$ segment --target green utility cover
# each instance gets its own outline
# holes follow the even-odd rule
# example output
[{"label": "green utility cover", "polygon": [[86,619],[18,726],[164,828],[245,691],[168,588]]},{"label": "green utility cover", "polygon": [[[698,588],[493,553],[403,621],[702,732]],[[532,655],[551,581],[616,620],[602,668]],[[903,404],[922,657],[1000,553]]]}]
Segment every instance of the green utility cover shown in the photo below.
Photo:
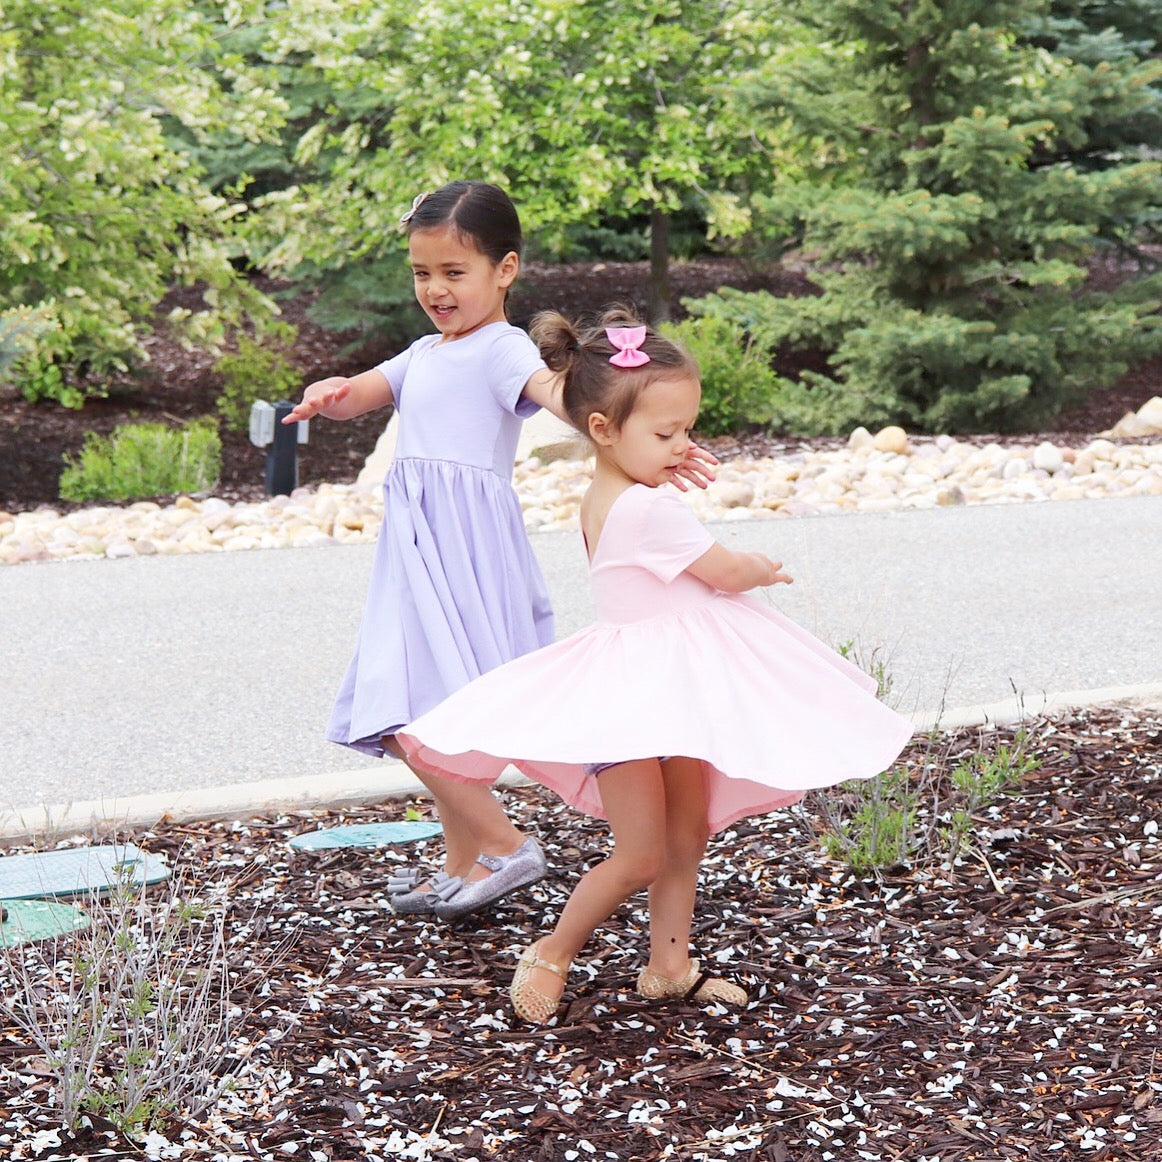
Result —
[{"label": "green utility cover", "polygon": [[0,925],[0,947],[12,947],[19,944],[57,937],[87,927],[89,923],[88,917],[80,909],[70,905],[41,900],[8,899],[2,901],[3,910],[7,913],[7,917]]},{"label": "green utility cover", "polygon": [[441,833],[442,829],[439,824],[416,821],[350,825],[310,832],[295,836],[289,840],[290,846],[302,850],[316,850],[347,847],[377,847],[391,844],[412,842],[433,837]]},{"label": "green utility cover", "polygon": [[0,856],[0,899],[8,900],[83,895],[105,891],[114,884],[122,883],[138,885],[160,882],[168,877],[169,871],[159,860],[131,844],[65,849],[14,855]]}]

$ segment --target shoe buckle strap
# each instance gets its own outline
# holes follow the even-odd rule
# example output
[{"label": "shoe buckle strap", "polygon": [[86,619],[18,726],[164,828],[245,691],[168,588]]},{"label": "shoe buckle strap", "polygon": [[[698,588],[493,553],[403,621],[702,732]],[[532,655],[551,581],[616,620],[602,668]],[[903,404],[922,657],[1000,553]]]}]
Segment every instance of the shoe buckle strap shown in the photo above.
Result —
[{"label": "shoe buckle strap", "polygon": [[683,995],[683,1000],[688,1002],[695,999],[697,994],[704,984],[712,979],[709,972],[702,970],[697,973],[693,983],[686,991]]}]

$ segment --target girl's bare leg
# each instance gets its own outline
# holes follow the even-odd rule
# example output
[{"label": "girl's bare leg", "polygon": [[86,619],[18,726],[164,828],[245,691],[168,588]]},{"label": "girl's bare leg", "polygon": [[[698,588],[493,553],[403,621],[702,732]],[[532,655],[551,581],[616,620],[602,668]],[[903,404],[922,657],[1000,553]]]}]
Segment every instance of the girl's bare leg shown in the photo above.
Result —
[{"label": "girl's bare leg", "polygon": [[689,945],[699,868],[709,838],[705,781],[701,763],[691,758],[670,758],[661,763],[665,797],[665,852],[661,872],[651,885],[649,892],[650,929],[650,955],[648,967],[668,979],[681,980],[689,969]]},{"label": "girl's bare leg", "polygon": [[485,784],[465,783],[431,774],[410,764],[393,737],[385,735],[382,741],[386,750],[404,761],[432,796],[443,830],[445,845],[445,873],[461,877],[467,882],[479,880],[491,873],[476,860],[481,853],[506,857],[516,851],[524,841],[524,835],[510,820],[495,795]]},{"label": "girl's bare leg", "polygon": [[[609,856],[580,879],[570,896],[553,931],[538,941],[537,954],[547,962],[566,967],[590,938],[597,927],[630,897],[650,884],[661,871],[665,854],[666,798],[660,763],[655,758],[618,764],[595,776],[613,836],[614,848]],[[533,969],[529,984],[544,996],[555,999],[562,994],[565,982],[545,969]]]}]

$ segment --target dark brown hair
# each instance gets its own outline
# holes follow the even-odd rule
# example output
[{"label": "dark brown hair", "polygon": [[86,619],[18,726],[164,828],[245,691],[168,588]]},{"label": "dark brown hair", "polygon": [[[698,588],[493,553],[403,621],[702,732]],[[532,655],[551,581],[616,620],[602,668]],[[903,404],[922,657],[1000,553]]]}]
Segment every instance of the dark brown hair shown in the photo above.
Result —
[{"label": "dark brown hair", "polygon": [[587,434],[589,416],[595,412],[603,413],[616,431],[632,413],[642,392],[656,379],[685,374],[697,380],[700,374],[694,358],[676,343],[649,328],[640,349],[649,356],[649,362],[639,368],[620,368],[610,363],[610,359],[617,351],[606,336],[606,328],[642,326],[642,322],[631,308],[618,305],[606,309],[593,325],[577,326],[556,311],[540,312],[532,321],[529,331],[549,369],[563,374],[563,405],[572,423],[583,433]]},{"label": "dark brown hair", "polygon": [[405,228],[409,236],[415,231],[450,226],[463,238],[467,239],[495,265],[511,252],[521,255],[523,244],[522,230],[516,208],[507,194],[495,184],[462,180],[449,183],[424,196],[407,218]]}]

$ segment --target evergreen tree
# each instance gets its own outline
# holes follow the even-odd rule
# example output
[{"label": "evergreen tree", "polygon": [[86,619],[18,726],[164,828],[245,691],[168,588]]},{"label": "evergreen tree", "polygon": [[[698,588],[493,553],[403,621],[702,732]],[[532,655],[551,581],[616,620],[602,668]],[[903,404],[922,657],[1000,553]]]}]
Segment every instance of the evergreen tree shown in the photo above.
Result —
[{"label": "evergreen tree", "polygon": [[1072,99],[1079,108],[1078,126],[1084,135],[1080,140],[1065,135],[1051,161],[1067,160],[1084,168],[1103,168],[1131,157],[1162,156],[1162,0],[1055,0],[1027,21],[1025,32],[1028,41],[1072,62],[1077,67],[1071,71]]},{"label": "evergreen tree", "polygon": [[1086,172],[1066,162],[1046,163],[1072,134],[1082,136],[1077,65],[1020,40],[1031,7],[1026,0],[958,0],[943,4],[881,0],[812,0],[800,13],[817,30],[814,46],[779,56],[749,90],[757,111],[767,118],[789,118],[803,139],[804,177],[777,182],[770,197],[755,200],[769,236],[800,248],[812,265],[819,296],[793,299],[727,291],[693,306],[699,313],[732,317],[773,350],[787,347],[828,353],[828,374],[806,374],[780,407],[786,426],[837,431],[890,420],[929,430],[998,430],[1040,425],[1094,387],[1110,383],[1135,358],[1162,345],[1156,281],[1142,280],[1114,295],[1086,289],[1087,264],[1101,247],[1133,244],[1138,222],[1162,203],[1162,166],[1153,160],[1109,161],[1105,168]]}]

